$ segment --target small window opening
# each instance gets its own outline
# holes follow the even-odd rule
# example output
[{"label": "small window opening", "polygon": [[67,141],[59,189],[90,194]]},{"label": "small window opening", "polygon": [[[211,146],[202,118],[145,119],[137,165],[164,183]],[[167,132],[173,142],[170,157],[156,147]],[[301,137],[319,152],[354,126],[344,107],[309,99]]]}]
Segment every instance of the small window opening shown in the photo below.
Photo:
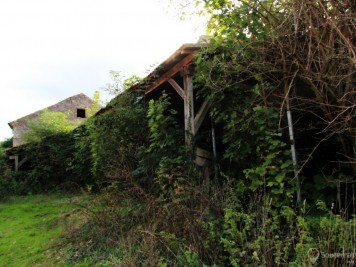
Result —
[{"label": "small window opening", "polygon": [[80,118],[86,118],[86,113],[85,109],[77,109],[77,117]]}]

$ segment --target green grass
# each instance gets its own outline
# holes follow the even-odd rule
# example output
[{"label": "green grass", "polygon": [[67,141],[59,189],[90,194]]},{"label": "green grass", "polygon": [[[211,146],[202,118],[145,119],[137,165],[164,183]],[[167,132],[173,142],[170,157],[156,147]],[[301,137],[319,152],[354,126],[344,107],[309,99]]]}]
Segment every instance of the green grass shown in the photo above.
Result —
[{"label": "green grass", "polygon": [[71,201],[71,197],[56,195],[33,195],[35,196],[13,197],[5,201],[0,202],[0,266],[63,266],[65,255],[65,246],[60,242],[64,240],[61,234],[65,226],[69,212],[76,207]]}]

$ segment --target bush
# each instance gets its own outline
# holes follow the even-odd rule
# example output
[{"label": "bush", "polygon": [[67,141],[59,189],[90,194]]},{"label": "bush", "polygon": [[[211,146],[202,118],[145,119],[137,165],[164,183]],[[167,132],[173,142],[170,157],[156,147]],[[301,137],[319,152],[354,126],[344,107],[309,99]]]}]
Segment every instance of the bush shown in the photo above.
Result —
[{"label": "bush", "polygon": [[110,103],[107,111],[95,117],[85,123],[88,128],[89,135],[88,139],[83,139],[81,143],[84,146],[83,142],[89,142],[92,158],[92,172],[98,184],[106,184],[114,181],[118,181],[132,178],[132,172],[137,166],[139,159],[139,152],[141,147],[146,144],[148,135],[146,113],[146,107],[144,101],[134,92],[125,91],[117,97]]}]

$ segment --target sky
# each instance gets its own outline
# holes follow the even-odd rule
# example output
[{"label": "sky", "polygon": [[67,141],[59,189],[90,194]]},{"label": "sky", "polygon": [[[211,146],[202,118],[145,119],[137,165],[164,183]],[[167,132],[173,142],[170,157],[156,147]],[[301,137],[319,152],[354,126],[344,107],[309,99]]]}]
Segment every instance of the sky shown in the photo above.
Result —
[{"label": "sky", "polygon": [[[13,135],[8,123],[26,115],[54,104],[70,96],[83,93],[92,98],[95,91],[110,83],[110,70],[120,71],[123,76],[129,77],[135,74],[141,77],[145,76],[152,65],[162,62],[177,50],[183,43],[195,43],[201,35],[205,35],[203,19],[194,16],[181,21],[178,15],[168,6],[169,0],[27,0],[0,0],[0,141]],[[112,97],[102,91],[102,100],[108,100]]]}]

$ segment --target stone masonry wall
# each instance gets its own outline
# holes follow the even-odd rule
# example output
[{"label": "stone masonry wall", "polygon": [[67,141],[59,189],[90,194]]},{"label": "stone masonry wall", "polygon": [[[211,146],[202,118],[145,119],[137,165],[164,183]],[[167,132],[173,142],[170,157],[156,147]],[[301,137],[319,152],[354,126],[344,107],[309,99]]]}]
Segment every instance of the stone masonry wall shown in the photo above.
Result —
[{"label": "stone masonry wall", "polygon": [[[56,104],[46,108],[51,111],[58,112],[69,112],[69,119],[76,121],[82,121],[86,119],[77,117],[77,109],[84,109],[92,107],[92,100],[82,93],[77,95],[70,97]],[[28,130],[28,121],[33,120],[37,120],[40,114],[44,109],[36,112],[28,115],[17,120],[9,123],[9,124],[13,131],[13,147],[17,147],[26,143],[21,139],[23,133]]]}]

